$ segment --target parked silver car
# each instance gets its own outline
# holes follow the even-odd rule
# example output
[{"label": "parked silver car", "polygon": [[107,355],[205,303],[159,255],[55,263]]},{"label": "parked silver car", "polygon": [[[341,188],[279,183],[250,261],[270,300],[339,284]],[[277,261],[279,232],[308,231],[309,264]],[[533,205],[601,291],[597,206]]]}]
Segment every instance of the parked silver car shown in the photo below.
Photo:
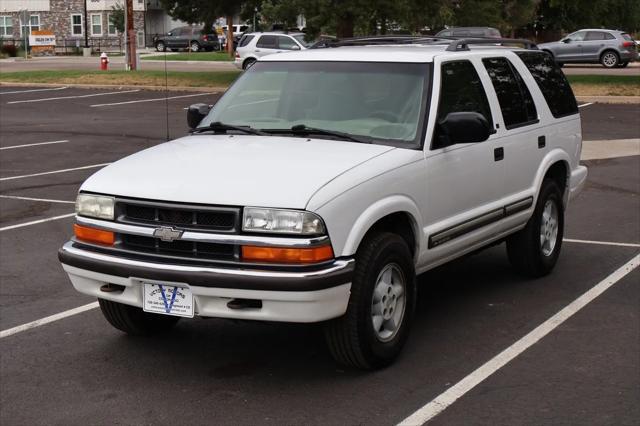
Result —
[{"label": "parked silver car", "polygon": [[623,31],[600,29],[583,29],[570,34],[559,41],[539,44],[539,49],[550,53],[559,65],[566,63],[600,63],[606,68],[625,67],[630,62],[638,60],[638,53],[636,44],[631,36]]},{"label": "parked silver car", "polygon": [[272,54],[295,50],[302,50],[306,49],[311,45],[305,39],[305,33],[261,32],[263,33],[245,33],[239,41],[235,56],[235,66],[241,69],[245,69],[249,67],[261,57]]}]

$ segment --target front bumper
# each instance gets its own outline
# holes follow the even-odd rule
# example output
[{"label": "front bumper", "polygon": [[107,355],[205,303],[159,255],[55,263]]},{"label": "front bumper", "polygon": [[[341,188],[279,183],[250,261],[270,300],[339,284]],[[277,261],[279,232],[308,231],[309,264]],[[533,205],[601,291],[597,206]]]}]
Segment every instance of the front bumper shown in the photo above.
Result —
[{"label": "front bumper", "polygon": [[[81,293],[137,307],[143,307],[142,290],[143,281],[187,284],[194,295],[195,312],[197,316],[288,322],[318,322],[341,316],[346,312],[354,266],[353,259],[337,260],[319,270],[307,271],[281,271],[225,268],[161,263],[125,258],[87,250],[68,242],[59,250],[59,258],[74,287]],[[231,309],[226,304],[234,299],[253,299],[262,301],[262,308]],[[124,287],[122,291],[112,292],[100,291],[105,284],[113,284]]]}]

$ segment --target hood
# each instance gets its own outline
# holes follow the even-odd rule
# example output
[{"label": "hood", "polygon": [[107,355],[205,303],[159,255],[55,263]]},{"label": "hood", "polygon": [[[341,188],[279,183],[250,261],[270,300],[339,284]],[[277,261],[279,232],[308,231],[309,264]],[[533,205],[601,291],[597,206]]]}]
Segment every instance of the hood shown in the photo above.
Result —
[{"label": "hood", "polygon": [[82,185],[81,190],[111,195],[152,200],[223,205],[292,208],[302,209],[317,190],[340,174],[372,158],[394,149],[393,147],[331,140],[268,136],[194,135],[156,146],[127,157],[104,168],[93,175]]},{"label": "hood", "polygon": [[540,43],[536,46],[540,49],[545,48],[556,47],[561,45],[565,45],[566,44],[559,41],[554,41],[552,42]]}]

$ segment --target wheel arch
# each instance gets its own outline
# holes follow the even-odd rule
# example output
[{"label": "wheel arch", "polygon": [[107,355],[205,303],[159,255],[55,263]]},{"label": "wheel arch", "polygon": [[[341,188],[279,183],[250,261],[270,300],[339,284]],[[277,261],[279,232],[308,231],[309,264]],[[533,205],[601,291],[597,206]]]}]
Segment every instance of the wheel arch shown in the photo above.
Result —
[{"label": "wheel arch", "polygon": [[554,152],[545,159],[539,171],[536,185],[537,189],[536,196],[536,200],[545,178],[552,178],[558,185],[562,193],[563,204],[565,208],[568,202],[569,194],[571,171],[570,161],[567,154],[563,152]]},{"label": "wheel arch", "polygon": [[342,255],[351,256],[355,254],[364,239],[372,232],[385,231],[396,233],[406,241],[415,261],[420,253],[421,217],[416,204],[409,197],[397,195],[375,202],[359,216],[354,223],[342,249]]}]

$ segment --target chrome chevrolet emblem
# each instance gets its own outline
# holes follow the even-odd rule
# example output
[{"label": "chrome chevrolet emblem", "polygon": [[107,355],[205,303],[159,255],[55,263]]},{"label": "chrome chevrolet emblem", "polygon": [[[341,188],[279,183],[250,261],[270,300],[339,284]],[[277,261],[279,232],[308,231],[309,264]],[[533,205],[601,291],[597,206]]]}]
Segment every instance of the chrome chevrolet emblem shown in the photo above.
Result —
[{"label": "chrome chevrolet emblem", "polygon": [[167,242],[171,242],[181,237],[184,231],[176,229],[172,227],[167,227],[163,226],[155,229],[152,236],[159,238],[163,241]]}]

